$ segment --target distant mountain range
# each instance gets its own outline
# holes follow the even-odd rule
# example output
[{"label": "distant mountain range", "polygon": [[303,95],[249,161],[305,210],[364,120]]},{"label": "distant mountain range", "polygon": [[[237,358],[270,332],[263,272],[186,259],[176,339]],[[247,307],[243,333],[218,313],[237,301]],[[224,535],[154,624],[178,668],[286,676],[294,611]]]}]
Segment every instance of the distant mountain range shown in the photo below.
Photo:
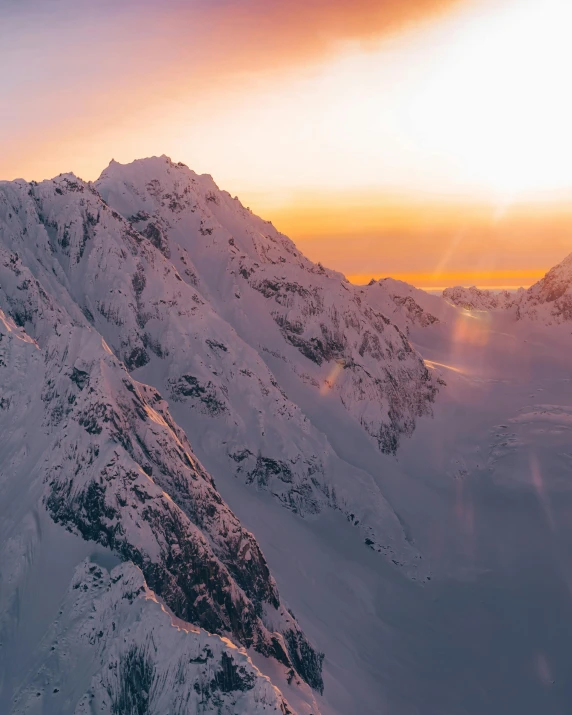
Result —
[{"label": "distant mountain range", "polygon": [[542,279],[527,289],[521,288],[517,292],[481,290],[475,287],[466,288],[456,287],[446,289],[443,293],[444,298],[455,305],[470,310],[509,310],[517,320],[529,319],[539,320],[548,325],[572,321],[572,253],[559,264],[551,269]]}]

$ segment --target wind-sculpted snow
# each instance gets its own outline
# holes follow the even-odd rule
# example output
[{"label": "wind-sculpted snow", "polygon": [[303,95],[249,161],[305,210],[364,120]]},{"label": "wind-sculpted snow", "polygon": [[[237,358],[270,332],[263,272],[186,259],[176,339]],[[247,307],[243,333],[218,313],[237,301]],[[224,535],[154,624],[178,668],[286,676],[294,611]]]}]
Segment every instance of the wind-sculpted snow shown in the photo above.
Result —
[{"label": "wind-sculpted snow", "polygon": [[[95,188],[70,174],[38,184],[19,181],[0,184],[0,218],[3,228],[0,246],[0,298],[7,313],[42,345],[65,324],[97,331],[116,356],[144,382],[153,384],[169,401],[179,421],[200,448],[203,460],[225,456],[226,466],[247,484],[270,491],[284,506],[303,516],[313,516],[328,508],[340,511],[363,532],[363,541],[417,578],[425,578],[419,569],[419,557],[371,476],[339,459],[327,439],[288,398],[262,357],[280,355],[295,379],[318,396],[331,390],[384,451],[395,451],[401,434],[413,431],[416,414],[425,414],[436,390],[426,369],[403,335],[384,316],[365,304],[343,277],[305,260],[288,240],[215,187],[210,177],[199,177],[164,158],[122,167],[112,164],[97,187],[111,203],[112,198],[127,218],[105,203]],[[279,314],[287,308],[280,291],[272,291],[261,276],[278,264],[308,286],[294,289],[295,310],[322,339],[303,334],[304,348]],[[225,210],[226,222],[238,221],[237,233],[261,262],[250,260],[256,275],[247,280],[236,263],[238,245],[216,221],[209,207]],[[141,193],[131,183],[116,196],[106,185],[106,174],[129,169],[147,176]],[[168,194],[151,172],[183,178]],[[164,203],[166,218],[151,202]],[[290,300],[289,282],[284,283],[284,295]],[[249,261],[247,254],[238,256],[241,266]],[[250,227],[264,226],[264,235]]]},{"label": "wind-sculpted snow", "polygon": [[116,567],[110,572],[87,559],[78,566],[56,620],[49,628],[42,644],[42,665],[28,675],[14,702],[13,715],[25,715],[41,705],[43,713],[63,715],[89,715],[93,713],[163,715],[167,713],[202,713],[216,715],[260,715],[267,712],[296,715],[280,692],[253,664],[244,649],[239,649],[229,641],[180,621],[169,614],[146,583],[141,571],[130,562]]}]

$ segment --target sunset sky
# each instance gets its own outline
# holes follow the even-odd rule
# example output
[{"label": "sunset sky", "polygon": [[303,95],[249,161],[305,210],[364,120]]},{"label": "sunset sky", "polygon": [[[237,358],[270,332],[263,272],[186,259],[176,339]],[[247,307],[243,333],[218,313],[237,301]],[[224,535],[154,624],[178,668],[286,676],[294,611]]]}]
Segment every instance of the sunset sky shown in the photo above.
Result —
[{"label": "sunset sky", "polygon": [[218,183],[293,238],[310,257],[342,271],[355,281],[390,275],[430,288],[455,284],[527,286],[572,250],[572,103],[568,76],[572,61],[572,3],[568,0],[265,0],[91,0],[1,0],[0,53],[3,69],[0,121],[0,178],[44,179],[71,169],[84,179],[95,179],[111,158],[124,163],[143,156],[166,154],[200,172],[211,173]]}]

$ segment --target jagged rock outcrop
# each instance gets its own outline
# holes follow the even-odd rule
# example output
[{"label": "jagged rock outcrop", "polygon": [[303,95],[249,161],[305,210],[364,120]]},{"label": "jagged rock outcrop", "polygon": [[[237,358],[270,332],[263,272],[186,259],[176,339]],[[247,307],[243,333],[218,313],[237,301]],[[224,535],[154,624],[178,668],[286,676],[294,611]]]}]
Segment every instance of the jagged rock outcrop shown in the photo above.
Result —
[{"label": "jagged rock outcrop", "polygon": [[[322,656],[313,649],[280,599],[268,566],[252,534],[245,530],[217,492],[212,479],[197,461],[183,432],[175,425],[157,391],[135,382],[98,334],[89,328],[58,324],[53,335],[41,346],[0,312],[0,383],[3,387],[0,425],[3,429],[2,466],[3,486],[12,489],[23,467],[33,476],[32,485],[53,520],[85,539],[101,544],[141,568],[149,585],[180,619],[228,637],[244,647],[251,647],[299,675],[318,691],[322,689],[321,668]],[[32,445],[22,432],[32,427],[35,432]]]},{"label": "jagged rock outcrop", "polygon": [[43,712],[80,715],[95,713],[145,713],[149,715],[162,715],[167,712],[221,715],[261,715],[269,712],[294,715],[293,711],[277,688],[255,667],[245,651],[234,646],[229,641],[178,620],[168,613],[148,586],[140,569],[129,562],[116,567],[110,572],[88,559],[78,566],[60,610],[60,616],[48,629],[42,645],[41,666],[27,675],[22,688],[16,696],[12,712],[16,715],[27,713],[41,705]]}]

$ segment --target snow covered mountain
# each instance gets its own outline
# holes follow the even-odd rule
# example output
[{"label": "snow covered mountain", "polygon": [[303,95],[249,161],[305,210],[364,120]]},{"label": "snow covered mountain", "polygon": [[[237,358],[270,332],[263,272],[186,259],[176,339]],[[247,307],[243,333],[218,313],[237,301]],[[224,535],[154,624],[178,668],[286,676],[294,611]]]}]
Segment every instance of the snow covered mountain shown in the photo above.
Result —
[{"label": "snow covered mountain", "polygon": [[[225,318],[245,341],[258,352],[279,355],[295,373],[318,388],[326,384],[338,394],[345,409],[358,420],[382,451],[394,452],[402,435],[411,433],[416,417],[426,414],[436,391],[422,362],[396,327],[383,315],[362,302],[358,291],[342,276],[304,258],[291,241],[215,185],[210,176],[198,176],[183,165],[174,164],[166,157],[138,161],[126,166],[112,162],[95,184],[104,201],[159,247],[177,269],[183,280],[192,286]],[[414,382],[417,388],[413,397],[404,385]],[[236,382],[244,382],[240,373]]]},{"label": "snow covered mountain", "polygon": [[[222,499],[211,475],[233,473],[245,490],[263,489],[301,519],[327,511],[343,514],[348,531],[357,527],[363,542],[413,579],[425,581],[430,571],[371,473],[344,460],[332,446],[333,425],[350,423],[382,454],[393,454],[404,436],[412,435],[417,418],[430,413],[438,385],[401,330],[343,276],[306,260],[289,240],[216,187],[212,180],[162,157],[122,166],[113,162],[94,186],[68,174],[40,183],[0,182],[0,554],[3,567],[0,573],[0,710],[13,713],[166,712],[245,712],[319,713],[314,693],[323,692],[322,653],[308,639],[282,599],[259,546]],[[43,608],[34,607],[34,592],[47,582]],[[320,401],[323,421],[304,412]]]},{"label": "snow covered mountain", "polygon": [[505,310],[515,305],[524,289],[520,289],[516,294],[509,291],[503,290],[497,292],[484,289],[479,289],[474,286],[466,288],[467,287],[456,286],[444,290],[442,295],[445,300],[458,307],[471,311]]},{"label": "snow covered mountain", "polygon": [[[20,715],[214,713],[380,714],[558,714],[569,711],[570,575],[570,333],[566,328],[570,258],[511,302],[465,288],[435,297],[391,278],[354,287],[339,275],[305,259],[290,241],[204,177],[161,157],[122,166],[113,162],[94,185],[67,174],[42,183],[0,182],[0,712]],[[558,331],[544,325],[565,321]]]},{"label": "snow covered mountain", "polygon": [[572,254],[565,258],[562,262],[554,267],[539,281],[528,289],[521,297],[517,304],[517,318],[522,319],[528,318],[539,319],[548,324],[555,324],[568,322],[572,320]]},{"label": "snow covered mountain", "polygon": [[[29,677],[15,698],[13,713],[28,713],[42,706],[42,712],[88,714],[96,712],[117,713],[241,713],[256,715],[271,712],[286,714],[293,713],[277,688],[254,665],[243,649],[236,648],[229,641],[178,620],[168,613],[148,587],[140,570],[129,562],[116,567],[110,572],[87,559],[77,567],[57,619],[50,626],[41,649],[41,665]],[[81,673],[74,665],[74,660],[81,662]]]},{"label": "snow covered mountain", "polygon": [[560,263],[552,268],[542,279],[527,289],[521,288],[517,292],[481,290],[475,287],[466,288],[458,286],[446,289],[443,293],[443,298],[452,304],[470,311],[507,311],[518,320],[537,320],[546,325],[566,323],[572,320],[572,253]]}]

